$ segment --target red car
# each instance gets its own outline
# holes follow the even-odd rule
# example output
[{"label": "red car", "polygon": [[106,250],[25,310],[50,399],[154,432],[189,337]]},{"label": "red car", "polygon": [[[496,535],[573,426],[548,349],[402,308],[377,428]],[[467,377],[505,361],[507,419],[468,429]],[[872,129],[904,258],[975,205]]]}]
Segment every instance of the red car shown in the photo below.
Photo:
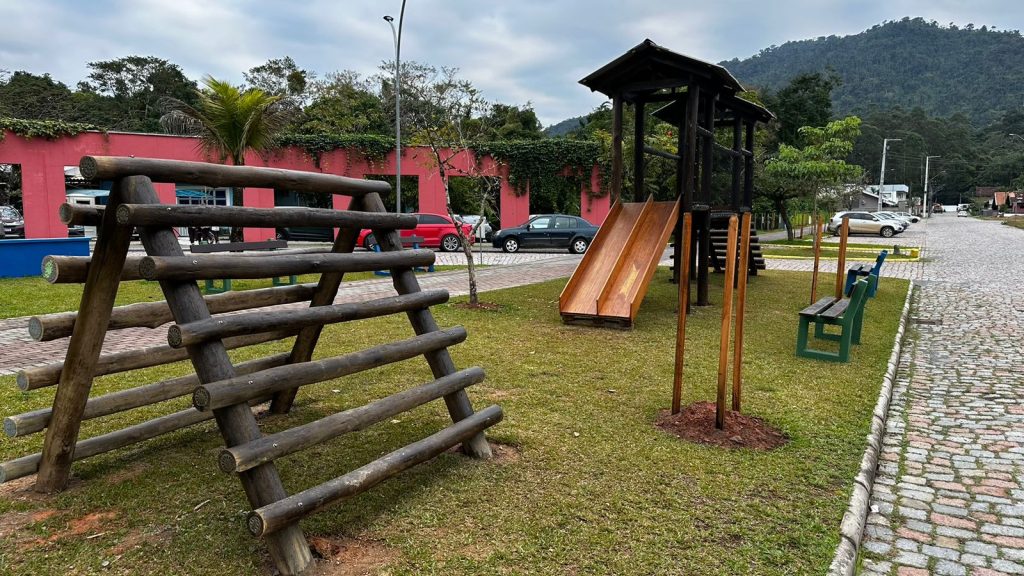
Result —
[{"label": "red car", "polygon": [[[424,239],[419,247],[426,248],[438,248],[443,251],[452,252],[461,248],[458,232],[452,220],[447,215],[418,213],[416,215],[418,222],[416,228],[409,230],[401,230],[399,234],[403,237],[417,236]],[[371,251],[377,243],[370,229],[362,229],[358,238],[358,244]],[[471,225],[463,223],[461,226],[464,234],[471,244],[475,242]]]}]

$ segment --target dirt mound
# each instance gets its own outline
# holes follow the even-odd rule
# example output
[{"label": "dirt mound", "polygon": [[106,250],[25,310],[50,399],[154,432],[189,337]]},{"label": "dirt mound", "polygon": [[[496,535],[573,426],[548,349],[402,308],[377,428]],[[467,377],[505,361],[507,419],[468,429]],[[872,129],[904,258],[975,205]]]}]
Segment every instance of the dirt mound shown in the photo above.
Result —
[{"label": "dirt mound", "polygon": [[359,538],[329,538],[313,536],[308,539],[316,559],[314,564],[309,571],[312,576],[371,576],[382,573],[386,565],[394,561],[398,556],[398,552],[378,542]]},{"label": "dirt mound", "polygon": [[759,450],[771,450],[786,443],[788,439],[785,435],[761,419],[731,411],[727,411],[724,429],[720,430],[715,427],[716,405],[710,402],[698,402],[683,408],[679,414],[672,416],[667,409],[660,412],[654,424],[659,428],[682,439],[697,443],[732,448],[749,448]]}]

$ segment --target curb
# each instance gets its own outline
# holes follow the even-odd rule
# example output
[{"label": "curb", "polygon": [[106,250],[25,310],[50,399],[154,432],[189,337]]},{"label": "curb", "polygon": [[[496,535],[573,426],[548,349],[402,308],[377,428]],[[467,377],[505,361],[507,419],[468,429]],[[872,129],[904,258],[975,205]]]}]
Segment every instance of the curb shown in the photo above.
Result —
[{"label": "curb", "polygon": [[840,527],[840,541],[828,570],[828,576],[853,576],[856,570],[858,553],[867,519],[870,503],[870,495],[872,491],[886,427],[889,406],[892,396],[896,374],[901,352],[915,285],[912,279],[909,286],[895,338],[895,342],[872,418],[871,430],[867,437],[867,447],[863,456],[858,474],[854,479],[853,489],[848,507],[843,517]]}]

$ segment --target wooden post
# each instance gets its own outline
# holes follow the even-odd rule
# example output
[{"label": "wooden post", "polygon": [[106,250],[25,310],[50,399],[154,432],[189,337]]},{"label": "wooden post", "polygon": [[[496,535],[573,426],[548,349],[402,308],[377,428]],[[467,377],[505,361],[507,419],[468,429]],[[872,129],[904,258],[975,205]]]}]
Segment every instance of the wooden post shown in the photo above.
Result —
[{"label": "wooden post", "polygon": [[748,280],[747,272],[749,260],[751,229],[752,225],[750,212],[744,212],[741,219],[741,238],[739,252],[739,260],[736,272],[737,293],[733,365],[732,400],[732,411],[741,412],[742,384],[742,369],[746,289]]},{"label": "wooden post", "polygon": [[[310,549],[298,525],[290,525],[266,539],[267,547],[276,567],[281,573],[289,576],[299,574],[308,567],[312,560]],[[187,323],[209,318],[210,314],[197,284],[191,281],[163,280],[160,284],[176,323]],[[251,507],[257,508],[288,497],[274,463],[268,463],[240,474],[240,479]],[[250,442],[261,437],[260,429],[248,404],[241,403],[213,412],[227,447]],[[197,345],[189,349],[192,362],[201,381],[205,383],[231,378],[236,374],[223,344],[218,340]],[[140,236],[147,253],[155,256],[182,257],[183,253],[176,237],[170,228],[141,228]],[[157,193],[148,179],[142,179],[132,200],[141,203],[159,203]],[[106,216],[113,216],[114,208],[108,207]],[[99,326],[106,328],[107,318]],[[93,323],[76,322],[76,330],[78,325]]]},{"label": "wooden post", "polygon": [[53,406],[53,412],[44,442],[35,489],[40,492],[50,493],[62,490],[67,484],[83,414],[90,392],[95,368],[98,361],[130,243],[132,231],[130,227],[118,226],[114,212],[119,204],[130,198],[142,179],[138,178],[124,178],[116,181],[109,196],[108,210],[104,211],[102,232],[99,236],[82,297],[79,316],[70,340]]},{"label": "wooden post", "polygon": [[685,212],[682,218],[683,224],[680,239],[681,245],[677,247],[677,251],[681,252],[681,260],[684,264],[679,271],[677,327],[674,374],[671,413],[674,415],[679,413],[681,409],[681,393],[684,368],[686,324],[689,300],[690,270],[689,264],[691,247],[692,212]]},{"label": "wooden post", "polygon": [[728,358],[732,312],[733,287],[736,269],[736,258],[738,218],[733,214],[729,219],[723,294],[722,315],[719,360],[716,412],[716,428],[724,429],[726,406],[728,367]]},{"label": "wooden post", "polygon": [[645,198],[644,188],[645,172],[644,152],[645,132],[645,103],[641,97],[634,100],[634,179],[633,202],[643,202]]},{"label": "wooden post", "polygon": [[622,148],[623,128],[623,100],[621,94],[616,94],[613,98],[612,150],[611,151],[611,200],[612,204],[621,201],[623,178],[623,152]]},{"label": "wooden post", "polygon": [[696,306],[710,306],[709,293],[709,267],[711,265],[710,212],[709,206],[705,205],[696,211],[695,226],[698,233],[697,268],[697,291]]},{"label": "wooden post", "polygon": [[813,251],[814,258],[813,262],[812,283],[811,288],[810,303],[813,304],[817,299],[817,291],[820,262],[820,257],[822,233],[821,229],[822,225],[822,218],[819,216],[815,225],[815,231]]},{"label": "wooden post", "polygon": [[849,230],[849,218],[845,215],[842,220],[840,242],[837,265],[836,276],[836,285],[835,296],[837,299],[842,298],[846,272],[845,267],[847,243]]}]

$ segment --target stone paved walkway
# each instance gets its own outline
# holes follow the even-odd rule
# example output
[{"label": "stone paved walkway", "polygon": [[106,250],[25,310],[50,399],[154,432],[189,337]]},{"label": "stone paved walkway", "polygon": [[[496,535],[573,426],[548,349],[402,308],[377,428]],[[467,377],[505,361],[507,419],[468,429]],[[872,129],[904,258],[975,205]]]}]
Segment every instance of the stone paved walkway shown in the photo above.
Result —
[{"label": "stone paved walkway", "polygon": [[863,546],[861,574],[915,576],[931,574],[987,576],[1024,573],[1024,401],[1024,301],[1021,297],[1024,274],[1024,232],[991,222],[941,215],[929,221],[922,279],[913,303],[907,341],[903,349]]}]

